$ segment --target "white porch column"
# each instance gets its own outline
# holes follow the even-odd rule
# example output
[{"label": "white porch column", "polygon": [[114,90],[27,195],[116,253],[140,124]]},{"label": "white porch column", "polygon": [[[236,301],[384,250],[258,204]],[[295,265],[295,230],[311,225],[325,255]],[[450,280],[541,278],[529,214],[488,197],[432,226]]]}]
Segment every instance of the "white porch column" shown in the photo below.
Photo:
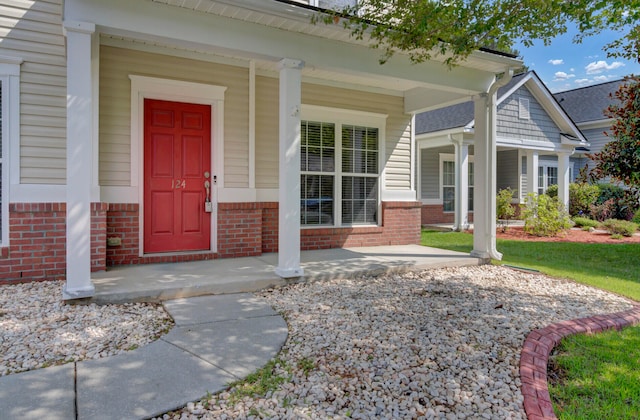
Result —
[{"label": "white porch column", "polygon": [[570,160],[569,158],[571,154],[568,152],[557,152],[558,162],[558,198],[568,212],[569,206],[569,193],[570,175],[569,171],[570,165]]},{"label": "white porch column", "polygon": [[526,160],[527,170],[527,189],[526,193],[532,192],[536,195],[539,187],[538,183],[539,177],[538,171],[539,171],[539,159],[538,151],[532,150],[527,150]]},{"label": "white porch column", "polygon": [[502,255],[496,250],[496,160],[497,156],[496,141],[496,95],[495,90],[493,94],[484,93],[474,98],[474,116],[475,120],[474,137],[474,248],[470,255],[480,258],[486,259],[490,258],[501,259]]},{"label": "white porch column", "polygon": [[462,231],[467,230],[469,225],[468,220],[468,193],[469,187],[468,182],[469,178],[468,157],[468,145],[463,143],[463,139],[454,139],[455,155],[455,202],[454,231]]},{"label": "white porch column", "polygon": [[95,31],[95,24],[80,22],[65,22],[64,27],[67,40],[67,170],[66,227],[66,282],[63,292],[63,299],[75,299],[93,296],[95,290],[90,277],[91,252],[91,195],[93,175],[93,139],[94,129],[93,110],[92,55],[92,36]]},{"label": "white porch column", "polygon": [[304,62],[292,59],[283,59],[279,63],[279,212],[278,265],[275,271],[280,277],[287,278],[301,277],[304,273],[300,265],[300,154],[301,141],[300,124],[301,98],[301,71],[304,66]]}]

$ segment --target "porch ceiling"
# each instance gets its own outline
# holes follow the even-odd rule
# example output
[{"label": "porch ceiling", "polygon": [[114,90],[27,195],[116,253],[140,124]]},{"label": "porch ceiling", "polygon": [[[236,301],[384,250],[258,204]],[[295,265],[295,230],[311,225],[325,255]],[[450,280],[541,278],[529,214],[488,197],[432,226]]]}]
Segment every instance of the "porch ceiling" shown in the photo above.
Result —
[{"label": "porch ceiling", "polygon": [[366,41],[356,40],[339,25],[311,24],[310,19],[314,10],[272,0],[67,0],[64,4],[64,20],[92,22],[103,37],[158,48],[237,60],[241,63],[255,62],[257,71],[276,74],[278,60],[286,57],[304,60],[303,77],[307,80],[355,88],[370,89],[405,97],[405,111],[411,113],[468,100],[470,96],[486,90],[496,75],[519,61],[485,52],[476,52],[463,65],[450,69],[437,60],[412,65],[404,54],[398,53],[383,65],[379,64],[380,51],[369,48]]}]

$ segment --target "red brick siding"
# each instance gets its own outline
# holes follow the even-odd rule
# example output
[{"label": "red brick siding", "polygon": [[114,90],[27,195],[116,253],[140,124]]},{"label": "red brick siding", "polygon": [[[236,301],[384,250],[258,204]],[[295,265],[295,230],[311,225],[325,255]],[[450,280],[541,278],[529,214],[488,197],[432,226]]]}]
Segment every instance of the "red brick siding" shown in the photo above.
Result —
[{"label": "red brick siding", "polygon": [[[9,203],[9,246],[0,249],[0,283],[64,279],[66,271],[66,203]],[[106,250],[105,245],[106,213],[106,204],[100,203],[91,203],[91,271],[104,270]]]},{"label": "red brick siding", "polygon": [[106,270],[106,245],[107,215],[108,203],[92,203],[91,208],[91,272]]},{"label": "red brick siding", "polygon": [[218,255],[222,258],[231,258],[261,255],[263,247],[262,244],[262,231],[263,211],[261,207],[261,203],[218,203],[218,230],[217,234],[218,242]]},{"label": "red brick siding", "polygon": [[110,203],[107,214],[107,227],[106,234],[107,240],[110,238],[119,238],[122,244],[118,246],[107,246],[106,254],[107,262],[107,266],[135,264],[139,263],[139,204],[116,204]]},{"label": "red brick siding", "polygon": [[215,259],[215,253],[209,252],[184,253],[176,254],[139,256],[139,251],[140,247],[139,238],[140,231],[139,224],[139,204],[112,203],[108,205],[107,217],[106,241],[110,238],[120,238],[121,244],[119,245],[106,247],[106,265],[111,266],[156,263],[184,262]]},{"label": "red brick siding", "polygon": [[420,243],[420,203],[412,202],[382,202],[382,209],[383,218],[382,226],[362,227],[305,229],[301,230],[301,250],[309,250],[345,247],[376,246],[389,245],[414,244]]},{"label": "red brick siding", "polygon": [[[444,212],[443,205],[422,205],[421,214],[421,225],[438,224],[454,224],[454,212]],[[473,223],[473,213],[469,211],[468,215],[468,219],[469,223]]]}]

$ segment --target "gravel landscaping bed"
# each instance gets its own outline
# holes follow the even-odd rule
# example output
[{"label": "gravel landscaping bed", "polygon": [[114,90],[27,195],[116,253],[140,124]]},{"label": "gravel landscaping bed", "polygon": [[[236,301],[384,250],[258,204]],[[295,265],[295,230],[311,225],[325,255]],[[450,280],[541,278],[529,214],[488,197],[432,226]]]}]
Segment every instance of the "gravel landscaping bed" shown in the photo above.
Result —
[{"label": "gravel landscaping bed", "polygon": [[62,290],[63,282],[51,281],[0,286],[0,376],[69,362],[110,356],[148,344],[169,330],[173,325],[173,321],[160,305],[139,303],[118,305],[65,305],[62,300]]},{"label": "gravel landscaping bed", "polygon": [[235,397],[235,391],[240,385],[196,403],[191,403],[181,411],[165,414],[164,419],[323,418],[371,418],[526,419],[523,407],[518,368],[521,347],[527,333],[557,321],[631,309],[631,302],[618,296],[571,282],[494,266],[482,266],[424,271],[420,273],[298,284],[260,294],[286,317],[290,331],[273,373],[281,382],[265,396]]}]

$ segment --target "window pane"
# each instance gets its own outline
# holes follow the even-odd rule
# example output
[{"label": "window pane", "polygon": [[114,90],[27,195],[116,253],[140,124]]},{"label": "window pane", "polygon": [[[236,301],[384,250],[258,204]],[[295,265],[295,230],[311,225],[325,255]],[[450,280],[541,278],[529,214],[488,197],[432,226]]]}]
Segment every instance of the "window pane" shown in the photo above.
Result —
[{"label": "window pane", "polygon": [[455,188],[453,187],[444,186],[443,189],[443,210],[446,211],[454,211],[454,204]]},{"label": "window pane", "polygon": [[454,162],[448,161],[444,161],[443,164],[443,185],[446,186],[454,186],[455,184],[455,171]]},{"label": "window pane", "polygon": [[373,128],[345,125],[342,128],[342,171],[346,173],[359,173],[378,174],[378,130]]},{"label": "window pane", "polygon": [[547,187],[552,185],[556,185],[558,182],[558,171],[556,167],[548,167],[547,170]]},{"label": "window pane", "polygon": [[301,225],[326,225],[333,224],[333,207],[334,177],[322,175],[301,175]]},{"label": "window pane", "polygon": [[468,184],[469,186],[473,186],[474,184],[474,166],[472,162],[468,163],[468,172],[469,170],[468,179]]},{"label": "window pane", "polygon": [[378,194],[378,179],[373,177],[343,177],[343,183],[342,224],[373,224],[377,223]]},{"label": "window pane", "polygon": [[468,211],[472,211],[474,210],[473,206],[474,202],[473,197],[474,190],[473,186],[470,186],[469,189],[468,209]]},{"label": "window pane", "polygon": [[335,168],[335,124],[305,121],[301,121],[301,171],[326,172],[334,172]]}]

